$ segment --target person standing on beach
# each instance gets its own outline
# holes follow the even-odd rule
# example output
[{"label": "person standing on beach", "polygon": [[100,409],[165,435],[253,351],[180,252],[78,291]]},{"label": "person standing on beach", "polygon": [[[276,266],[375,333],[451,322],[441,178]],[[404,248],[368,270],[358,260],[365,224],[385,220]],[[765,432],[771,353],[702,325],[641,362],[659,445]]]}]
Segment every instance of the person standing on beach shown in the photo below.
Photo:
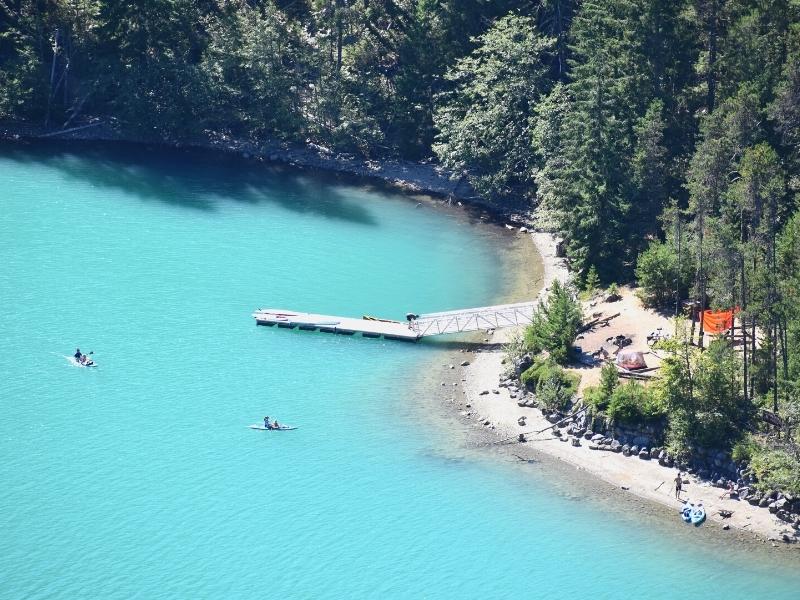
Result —
[{"label": "person standing on beach", "polygon": [[679,472],[674,481],[675,481],[675,497],[679,499],[680,499],[680,494],[682,490],[682,476],[681,472]]}]

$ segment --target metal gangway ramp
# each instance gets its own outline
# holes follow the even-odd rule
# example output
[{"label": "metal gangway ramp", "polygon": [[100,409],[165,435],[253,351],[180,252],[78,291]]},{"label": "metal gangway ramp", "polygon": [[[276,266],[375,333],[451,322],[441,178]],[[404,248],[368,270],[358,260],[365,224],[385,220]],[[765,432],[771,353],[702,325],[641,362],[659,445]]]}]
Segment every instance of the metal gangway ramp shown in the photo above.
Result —
[{"label": "metal gangway ramp", "polygon": [[422,314],[410,322],[411,327],[419,337],[467,332],[489,329],[496,329],[530,324],[537,305],[534,301],[522,303],[509,304]]}]

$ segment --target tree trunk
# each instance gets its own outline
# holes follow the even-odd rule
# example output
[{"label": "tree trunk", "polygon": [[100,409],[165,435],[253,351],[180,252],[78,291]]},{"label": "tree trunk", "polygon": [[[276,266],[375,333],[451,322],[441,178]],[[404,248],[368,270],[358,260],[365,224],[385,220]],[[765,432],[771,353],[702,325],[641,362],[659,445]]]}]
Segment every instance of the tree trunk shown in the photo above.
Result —
[{"label": "tree trunk", "polygon": [[[746,323],[747,295],[745,267],[744,244],[744,240],[742,240],[742,246],[740,258],[741,298],[740,324],[743,340],[742,339],[743,349],[743,383],[744,399],[746,404],[751,396],[748,392],[748,376],[749,372],[748,355],[748,349]],[[744,236],[744,225],[742,229]]]},{"label": "tree trunk", "polygon": [[703,349],[704,343],[704,329],[703,314],[705,310],[706,280],[704,270],[704,254],[703,250],[704,232],[704,212],[700,212],[700,216],[698,238],[698,266],[697,277],[699,292],[699,304],[700,308],[699,319],[699,329],[698,346]]},{"label": "tree trunk", "polygon": [[343,24],[342,22],[343,18],[341,8],[342,4],[342,0],[337,0],[336,3],[335,17],[336,31],[336,70],[337,76],[340,72],[342,63],[343,28]]},{"label": "tree trunk", "polygon": [[783,373],[784,380],[788,380],[789,376],[788,365],[788,328],[787,319],[784,315],[781,321],[780,336]]},{"label": "tree trunk", "polygon": [[52,101],[54,94],[54,85],[57,59],[59,48],[59,30],[55,29],[52,49],[53,53],[52,58],[50,76],[49,89],[45,120],[45,128],[49,128]]},{"label": "tree trunk", "polygon": [[676,329],[675,333],[677,333],[677,317],[679,316],[680,294],[680,281],[682,272],[681,239],[680,217],[676,207],[675,236],[677,248],[677,267],[675,283],[676,288],[675,307]]},{"label": "tree trunk", "polygon": [[778,328],[776,323],[772,328],[772,337],[773,335],[771,358],[772,363],[771,367],[773,382],[773,411],[777,414],[779,409],[778,402],[778,379],[777,375],[778,371],[777,364],[777,344]]},{"label": "tree trunk", "polygon": [[714,110],[715,104],[716,80],[715,66],[717,55],[718,14],[719,9],[718,4],[718,0],[711,0],[710,5],[710,13],[708,17],[708,64],[706,76],[707,86],[707,107],[709,115]]}]

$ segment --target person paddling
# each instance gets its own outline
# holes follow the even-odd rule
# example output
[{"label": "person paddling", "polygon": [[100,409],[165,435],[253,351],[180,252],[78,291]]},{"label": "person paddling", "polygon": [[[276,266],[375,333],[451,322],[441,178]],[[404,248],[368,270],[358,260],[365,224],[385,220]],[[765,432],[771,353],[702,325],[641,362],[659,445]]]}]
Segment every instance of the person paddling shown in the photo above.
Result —
[{"label": "person paddling", "polygon": [[271,427],[270,420],[269,416],[265,416],[263,420],[265,429],[270,429]]},{"label": "person paddling", "polygon": [[79,348],[76,348],[76,351],[74,355],[73,355],[76,361],[81,362],[83,357],[83,356]]}]

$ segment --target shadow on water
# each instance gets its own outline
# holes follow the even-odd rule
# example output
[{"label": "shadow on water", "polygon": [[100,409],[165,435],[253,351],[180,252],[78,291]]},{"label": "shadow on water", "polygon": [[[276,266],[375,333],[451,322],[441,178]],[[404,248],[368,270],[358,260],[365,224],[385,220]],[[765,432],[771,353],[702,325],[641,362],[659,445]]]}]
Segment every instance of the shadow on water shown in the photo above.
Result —
[{"label": "shadow on water", "polygon": [[287,210],[365,225],[376,225],[375,219],[363,205],[350,200],[346,191],[319,177],[278,166],[244,161],[240,158],[213,151],[163,148],[136,144],[92,142],[49,142],[0,145],[0,157],[20,163],[39,163],[57,170],[68,177],[86,182],[93,186],[122,191],[142,199],[161,202],[189,209],[214,212],[220,202],[229,201],[252,204],[273,203]]}]

